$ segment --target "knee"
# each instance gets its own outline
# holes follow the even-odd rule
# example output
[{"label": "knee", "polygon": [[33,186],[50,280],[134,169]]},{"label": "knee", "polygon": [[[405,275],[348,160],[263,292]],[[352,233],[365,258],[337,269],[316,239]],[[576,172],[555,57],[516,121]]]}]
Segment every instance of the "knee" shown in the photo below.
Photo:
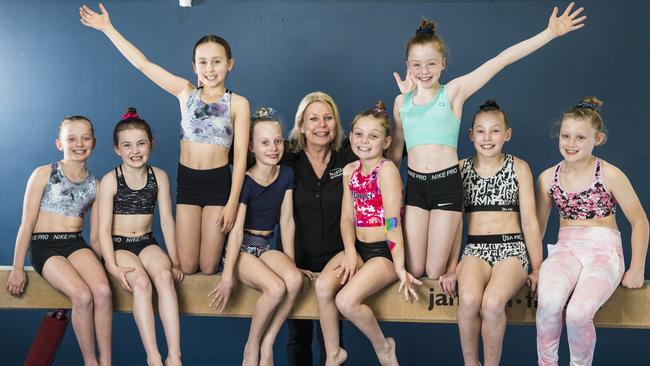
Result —
[{"label": "knee", "polygon": [[137,276],[132,286],[134,293],[147,294],[151,294],[152,290],[151,285],[151,283],[149,279],[145,274],[142,274]]},{"label": "knee", "polygon": [[303,284],[302,274],[296,270],[289,275],[285,280],[286,291],[288,296],[292,297],[296,297],[302,288]]},{"label": "knee", "polygon": [[190,275],[196,273],[198,270],[198,266],[197,264],[185,262],[181,260],[180,263],[180,268],[182,272],[186,275]]},{"label": "knee", "polygon": [[100,283],[102,284],[95,285],[92,290],[92,294],[95,305],[103,305],[110,304],[112,300],[112,294],[110,286],[108,283]]},{"label": "knee", "polygon": [[264,293],[269,299],[273,304],[279,304],[283,299],[286,293],[286,287],[283,281],[277,279],[263,291]]},{"label": "knee", "polygon": [[331,300],[335,295],[335,288],[332,283],[332,281],[327,279],[326,276],[319,276],[316,280],[314,286],[314,290],[318,301],[325,300]]},{"label": "knee", "polygon": [[343,291],[338,293],[335,299],[336,306],[339,310],[346,318],[350,318],[353,313],[355,309],[361,304],[355,299]]},{"label": "knee", "polygon": [[595,309],[593,309],[589,306],[585,306],[584,304],[575,304],[570,302],[566,312],[566,319],[567,327],[581,326],[593,323],[593,318],[595,314]]},{"label": "knee", "polygon": [[438,266],[426,264],[426,276],[431,279],[436,280],[443,274],[444,274],[445,268],[441,267],[443,266]]},{"label": "knee", "polygon": [[163,269],[165,270],[160,270],[154,277],[154,279],[153,279],[155,283],[163,286],[167,286],[172,285],[173,281],[173,278],[170,269]]},{"label": "knee", "polygon": [[538,299],[538,305],[537,312],[538,316],[560,316],[565,306],[565,302],[558,297],[552,296],[544,296],[543,297],[541,293]]},{"label": "knee", "polygon": [[482,298],[479,294],[475,293],[466,293],[464,292],[459,294],[459,312],[465,315],[474,315],[478,313],[481,307]]},{"label": "knee", "polygon": [[502,301],[498,299],[491,297],[484,297],[481,306],[481,313],[483,318],[489,320],[494,320],[505,316],[505,306],[506,304]]},{"label": "knee", "polygon": [[70,300],[71,300],[73,308],[78,309],[90,309],[93,304],[93,296],[91,291],[88,287],[84,286],[79,286],[81,287],[75,289],[71,294]]},{"label": "knee", "polygon": [[202,274],[211,275],[216,273],[218,268],[218,262],[211,262],[209,263],[201,263],[199,267]]}]

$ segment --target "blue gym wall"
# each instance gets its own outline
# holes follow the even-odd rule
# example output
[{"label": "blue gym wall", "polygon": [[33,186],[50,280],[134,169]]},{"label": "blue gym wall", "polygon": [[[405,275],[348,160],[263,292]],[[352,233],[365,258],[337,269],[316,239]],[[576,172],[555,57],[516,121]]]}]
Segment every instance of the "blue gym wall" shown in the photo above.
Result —
[{"label": "blue gym wall", "polygon": [[[190,57],[194,41],[206,34],[219,34],[231,43],[236,63],[226,86],[248,98],[252,107],[272,106],[279,110],[289,128],[301,97],[314,90],[326,91],[337,101],[346,128],[355,114],[382,98],[390,107],[397,90],[391,72],[404,72],[404,45],[422,17],[434,19],[449,47],[448,66],[442,77],[444,82],[468,72],[503,49],[544,29],[553,4],[564,8],[568,2],[554,1],[231,1],[205,0],[191,8],[179,8],[176,0],[105,1],[115,26],[153,61],[176,74],[194,81]],[[158,144],[151,161],[175,177],[178,160],[179,109],[177,101],[133,68],[102,34],[79,24],[78,1],[4,0],[0,2],[0,153],[3,173],[0,182],[3,209],[0,213],[0,265],[11,265],[25,184],[34,167],[61,158],[54,145],[59,121],[67,114],[88,115],[95,125],[98,144],[89,164],[98,177],[119,163],[111,148],[111,132],[126,106],[136,106],[141,116],[151,123]],[[650,134],[648,93],[650,56],[649,30],[650,4],[642,1],[583,1],[588,18],[584,29],[557,40],[531,56],[507,68],[466,103],[458,154],[465,157],[473,151],[465,132],[475,109],[487,98],[495,98],[509,114],[515,135],[505,149],[528,161],[535,174],[562,159],[553,140],[549,137],[552,123],[585,95],[595,95],[605,101],[602,112],[611,134],[607,144],[595,152],[626,172],[646,209],[650,207],[647,141]],[[235,319],[182,317],[182,349],[185,365],[238,364],[250,321]],[[403,365],[459,365],[462,361],[456,325],[407,324],[385,323],[385,332],[397,338],[399,359]],[[649,331],[599,329],[595,365],[619,364],[622,354],[629,364],[650,364],[645,348],[650,340]],[[2,365],[20,365],[43,315],[43,311],[1,311]],[[115,314],[113,356],[116,365],[144,364],[145,357],[131,314]],[[510,326],[504,342],[503,365],[532,365],[536,360],[535,331],[533,326]],[[350,365],[376,362],[368,341],[347,323],[345,333]],[[81,356],[70,328],[57,358],[57,365],[81,364]],[[286,364],[286,332],[281,333],[276,344],[277,364]],[[619,223],[629,264],[629,225],[620,212]],[[554,242],[558,223],[554,212],[544,242]],[[564,339],[561,348],[562,361],[566,364],[568,350]]]}]

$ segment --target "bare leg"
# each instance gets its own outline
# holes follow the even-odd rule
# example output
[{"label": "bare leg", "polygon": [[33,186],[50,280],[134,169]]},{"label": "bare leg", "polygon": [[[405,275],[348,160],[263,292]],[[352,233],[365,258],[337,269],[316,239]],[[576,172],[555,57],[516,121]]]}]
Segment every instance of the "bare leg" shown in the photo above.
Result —
[{"label": "bare leg", "polygon": [[446,272],[449,257],[456,233],[462,219],[462,212],[438,210],[431,210],[429,217],[428,234],[426,260],[426,276],[432,279],[437,279]]},{"label": "bare leg", "polygon": [[55,288],[70,298],[72,305],[72,325],[86,366],[93,366],[98,365],[95,346],[95,337],[92,293],[90,289],[67,259],[62,256],[55,256],[48,259],[45,264],[43,270],[43,276],[46,281]]},{"label": "bare leg", "polygon": [[286,291],[285,283],[258,258],[248,253],[240,253],[236,269],[238,278],[246,285],[261,290],[262,294],[258,299],[255,305],[251,320],[251,325],[247,342],[244,351],[243,365],[248,366],[255,366],[259,365],[260,349],[263,336],[274,314],[284,299]]},{"label": "bare leg", "polygon": [[104,268],[90,248],[76,251],[68,257],[69,262],[74,266],[76,270],[91,290],[93,298],[93,310],[95,329],[95,333],[100,355],[99,359],[100,365],[111,365],[112,359],[111,341],[112,331],[112,296],[109,282]]},{"label": "bare leg", "polygon": [[201,233],[200,248],[199,267],[201,272],[205,274],[214,274],[217,270],[221,259],[221,255],[224,244],[225,235],[221,232],[221,228],[217,226],[217,220],[224,206],[207,206],[203,208],[201,220]]},{"label": "bare leg", "polygon": [[425,267],[427,255],[427,236],[429,221],[429,211],[420,208],[415,206],[411,206],[407,205],[405,209],[404,220],[404,232],[406,247],[405,258],[407,270],[415,277],[422,277],[425,273]]},{"label": "bare leg", "polygon": [[461,261],[458,267],[458,273],[459,305],[457,316],[458,325],[464,362],[465,366],[475,366],[479,365],[479,338],[481,327],[481,317],[480,312],[483,295],[486,286],[490,278],[492,268],[486,261],[474,256],[466,256]]},{"label": "bare leg", "polygon": [[168,349],[168,353],[165,364],[169,366],[176,366],[181,365],[180,331],[178,301],[174,281],[171,272],[171,262],[169,258],[158,245],[150,245],[144,249],[139,255],[142,263],[150,278],[154,284],[158,296],[158,310],[164,330]]},{"label": "bare leg", "polygon": [[150,365],[162,366],[162,359],[157,345],[155,327],[155,323],[152,300],[152,287],[149,277],[142,264],[138,256],[126,250],[117,250],[115,253],[116,262],[119,266],[126,267],[133,267],[135,270],[126,274],[126,278],[133,291],[133,315],[138,328],[147,357],[147,364]]},{"label": "bare leg", "polygon": [[366,298],[394,282],[397,278],[392,261],[380,257],[371,259],[362,266],[336,296],[336,305],[343,315],[353,322],[370,341],[381,365],[389,365],[394,366],[398,364],[395,351],[395,341],[385,337],[371,309],[366,305],[362,303]]},{"label": "bare leg", "polygon": [[261,342],[260,363],[261,366],[269,366],[273,365],[273,346],[278,333],[282,325],[286,319],[293,306],[297,296],[303,285],[303,281],[302,276],[291,259],[281,252],[274,250],[270,250],[261,255],[260,258],[273,272],[281,278],[285,285],[287,293],[284,299],[275,312],[265,332]]},{"label": "bare leg", "polygon": [[[339,315],[335,302],[335,297],[337,293],[342,287],[340,283],[340,279],[336,277],[337,273],[334,269],[340,264],[344,257],[344,253],[340,252],[331,259],[320,273],[314,285],[319,309],[319,317],[326,353],[326,366],[337,366],[343,363],[347,357],[347,352],[340,346]],[[359,265],[363,264],[360,257]]]},{"label": "bare leg", "polygon": [[524,284],[527,276],[526,272],[520,263],[516,258],[511,257],[496,263],[493,268],[491,277],[483,295],[483,299],[481,307],[481,312],[483,320],[481,329],[484,347],[484,360],[485,366],[499,366],[504,337],[506,326],[506,317],[505,308],[507,303],[521,288]]},{"label": "bare leg", "polygon": [[178,204],[176,207],[176,222],[175,220],[177,250],[181,269],[185,274],[192,274],[197,272],[199,268],[199,255],[201,236],[201,221],[202,207],[194,205]]}]

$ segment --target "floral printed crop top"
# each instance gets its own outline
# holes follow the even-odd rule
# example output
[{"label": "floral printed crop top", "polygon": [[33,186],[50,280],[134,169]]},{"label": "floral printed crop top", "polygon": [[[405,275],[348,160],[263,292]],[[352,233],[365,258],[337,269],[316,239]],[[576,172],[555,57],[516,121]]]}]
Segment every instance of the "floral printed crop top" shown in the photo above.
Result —
[{"label": "floral printed crop top", "polygon": [[233,139],[233,125],[230,117],[232,93],[230,90],[226,90],[221,100],[215,103],[207,104],[201,100],[200,96],[202,88],[196,88],[189,96],[186,103],[186,109],[182,116],[181,125],[181,140],[219,145],[227,149],[231,147]]},{"label": "floral printed crop top", "polygon": [[560,217],[567,220],[577,220],[601,218],[614,214],[616,210],[616,201],[614,196],[606,189],[603,176],[600,159],[596,159],[596,165],[591,185],[588,189],[578,192],[568,192],[561,187],[559,175],[562,166],[562,162],[556,166],[552,183],[550,189],[550,193],[558,209]]}]

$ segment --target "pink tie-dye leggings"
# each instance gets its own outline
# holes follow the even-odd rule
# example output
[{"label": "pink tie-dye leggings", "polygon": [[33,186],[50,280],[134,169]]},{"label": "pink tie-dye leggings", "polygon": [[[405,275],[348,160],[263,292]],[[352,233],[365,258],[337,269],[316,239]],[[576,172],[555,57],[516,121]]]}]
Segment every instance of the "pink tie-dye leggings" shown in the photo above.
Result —
[{"label": "pink tie-dye leggings", "polygon": [[620,234],[617,230],[601,227],[566,227],[559,230],[557,245],[548,245],[548,258],[544,261],[540,271],[538,290],[538,306],[536,316],[538,358],[539,365],[558,365],[558,347],[562,329],[562,311],[570,296],[566,311],[567,332],[570,351],[570,366],[591,365],[596,341],[596,334],[592,319],[596,312],[610,297],[621,281],[624,271],[624,265]]}]

